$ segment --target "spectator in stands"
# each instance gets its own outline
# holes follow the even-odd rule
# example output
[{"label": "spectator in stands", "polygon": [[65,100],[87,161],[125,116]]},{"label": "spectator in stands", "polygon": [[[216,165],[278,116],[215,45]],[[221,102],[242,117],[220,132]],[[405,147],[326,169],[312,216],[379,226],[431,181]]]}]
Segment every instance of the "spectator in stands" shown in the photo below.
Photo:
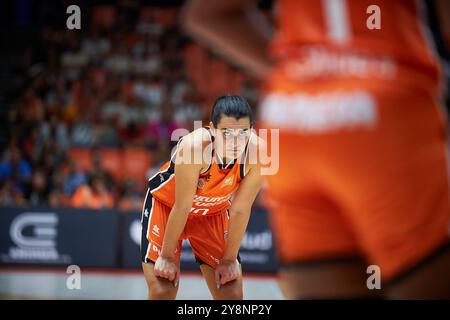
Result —
[{"label": "spectator in stands", "polygon": [[50,193],[48,199],[48,204],[52,207],[66,207],[70,206],[71,202],[71,198],[64,194],[60,188],[54,188]]},{"label": "spectator in stands", "polygon": [[126,147],[129,146],[140,146],[144,145],[145,141],[145,135],[144,128],[137,123],[137,121],[133,120],[132,120],[124,127],[120,129],[120,134],[122,142],[122,145]]},{"label": "spectator in stands", "polygon": [[113,46],[113,51],[108,54],[104,65],[107,70],[117,74],[124,74],[130,71],[132,65],[128,49],[125,43],[125,39],[117,40],[116,46]]},{"label": "spectator in stands", "polygon": [[37,168],[32,175],[31,182],[25,186],[24,191],[24,195],[27,200],[28,204],[33,206],[44,205],[48,203],[48,196],[50,192],[49,184],[47,178],[44,168]]},{"label": "spectator in stands", "polygon": [[26,201],[23,195],[21,190],[17,188],[11,180],[0,180],[0,205],[4,206],[11,205],[17,205],[22,206],[26,205]]},{"label": "spectator in stands", "polygon": [[88,179],[86,173],[82,171],[76,162],[69,158],[68,163],[69,161],[69,167],[68,172],[65,176],[64,178],[63,187],[64,194],[68,196],[72,196],[77,188],[81,185],[86,184]]},{"label": "spectator in stands", "polygon": [[114,178],[112,176],[103,166],[101,153],[99,148],[94,148],[92,154],[92,168],[89,175],[91,176],[100,178],[105,185],[108,190],[112,192],[112,188],[115,184]]},{"label": "spectator in stands", "polygon": [[40,139],[39,131],[39,127],[35,126],[34,126],[29,129],[29,130],[26,135],[25,134],[21,140],[20,138],[19,144],[21,147],[22,154],[24,158],[29,160],[32,161],[33,155],[43,148],[44,142],[44,141]]},{"label": "spectator in stands", "polygon": [[21,155],[21,151],[16,147],[12,147],[4,152],[2,161],[0,164],[0,180],[5,180],[10,179],[16,189],[22,190],[31,177],[32,173],[32,168],[27,160],[23,159]]},{"label": "spectator in stands", "polygon": [[170,103],[167,99],[164,105],[161,109],[161,115],[159,119],[152,121],[146,126],[145,130],[145,134],[150,140],[153,147],[157,146],[157,142],[160,140],[166,140],[171,141],[171,135],[173,131],[181,126],[173,120],[173,110]]},{"label": "spectator in stands", "polygon": [[60,62],[63,69],[63,73],[66,80],[71,81],[76,80],[79,76],[82,69],[85,66],[89,63],[89,55],[85,52],[81,50],[80,41],[77,36],[77,33],[71,32],[67,32],[66,35],[68,40],[66,44],[67,46],[65,52],[61,56]]},{"label": "spectator in stands", "polygon": [[158,51],[154,50],[155,52],[152,53],[150,48],[148,47],[144,49],[142,56],[134,61],[134,72],[138,74],[149,75],[154,75],[158,73],[162,61],[160,55]]},{"label": "spectator in stands", "polygon": [[165,98],[166,94],[165,89],[162,82],[161,76],[154,74],[156,75],[145,77],[144,81],[140,81],[135,84],[134,89],[134,93],[137,98],[142,100],[143,102],[152,106],[159,107],[163,102]]},{"label": "spectator in stands", "polygon": [[113,147],[115,148],[120,146],[120,138],[117,131],[118,123],[117,118],[111,118],[106,120],[96,126],[94,132],[94,139],[95,145],[102,147]]},{"label": "spectator in stands", "polygon": [[60,165],[53,171],[51,175],[49,174],[50,179],[49,180],[50,191],[48,197],[48,202],[50,206],[55,207],[70,206],[70,197],[64,193],[65,176],[62,171]]},{"label": "spectator in stands", "polygon": [[45,111],[44,106],[40,98],[37,96],[32,87],[29,87],[25,92],[22,99],[20,108],[19,117],[23,119],[21,120],[26,123],[38,123],[44,119]]},{"label": "spectator in stands", "polygon": [[[4,152],[0,164],[0,204],[25,204],[28,198],[31,204],[48,204],[52,206],[79,205],[86,196],[90,203],[99,206],[99,199],[109,199],[108,194],[116,194],[118,185],[102,167],[102,160],[94,154],[92,172],[100,175],[97,190],[110,189],[106,192],[96,191],[88,182],[88,173],[84,172],[71,159],[67,169],[62,163],[63,156],[71,147],[112,147],[143,146],[155,150],[153,160],[158,168],[163,160],[168,158],[176,141],[170,141],[172,132],[179,127],[193,131],[193,121],[203,119],[208,112],[203,106],[208,94],[194,78],[184,59],[182,46],[188,41],[173,24],[161,23],[157,11],[150,10],[145,16],[133,19],[133,14],[142,12],[136,7],[130,16],[129,7],[123,6],[119,10],[122,14],[120,19],[102,26],[87,23],[82,33],[71,31],[43,20],[27,53],[27,64],[30,83],[23,91],[20,98],[8,113],[12,131],[10,145],[20,146],[20,150],[13,147]],[[135,208],[134,197],[138,190],[139,183],[125,192],[117,205],[121,208]],[[242,94],[254,96],[254,85],[244,86]],[[205,60],[205,77],[209,77],[207,64]]]},{"label": "spectator in stands", "polygon": [[89,57],[90,61],[97,63],[110,51],[111,45],[109,38],[102,34],[98,27],[92,26],[89,33],[86,38],[82,40],[81,45],[81,49],[83,53]]},{"label": "spectator in stands", "polygon": [[151,177],[157,172],[158,172],[160,167],[170,158],[171,153],[170,144],[168,140],[164,140],[160,139],[162,140],[158,140],[156,151],[154,153],[154,158],[152,159],[152,163],[153,163],[148,169],[146,175],[147,179]]},{"label": "spectator in stands", "polygon": [[69,142],[70,142],[68,134],[67,126],[64,122],[59,120],[57,114],[51,114],[48,122],[43,122],[40,127],[39,136],[39,141],[45,141],[49,139],[54,139],[56,143],[57,148],[61,150],[66,150],[69,146]]},{"label": "spectator in stands", "polygon": [[182,123],[184,128],[188,130],[194,130],[194,121],[201,121],[205,115],[205,111],[198,102],[198,96],[194,90],[188,90],[184,95],[180,104],[178,105],[174,114],[174,120],[178,123]]},{"label": "spectator in stands", "polygon": [[136,181],[129,179],[124,181],[123,186],[123,194],[118,202],[117,209],[123,212],[130,211],[140,211],[142,208],[142,199],[141,192],[138,190]]},{"label": "spectator in stands", "polygon": [[93,114],[85,113],[80,114],[78,119],[72,128],[71,139],[71,145],[81,147],[88,147],[92,146],[93,142],[94,134],[94,130],[92,122]]},{"label": "spectator in stands", "polygon": [[97,175],[92,175],[94,176],[90,176],[88,184],[84,184],[78,187],[71,199],[71,205],[76,208],[106,209],[114,207],[114,202],[113,198],[111,194],[107,189],[104,181],[102,177]]}]

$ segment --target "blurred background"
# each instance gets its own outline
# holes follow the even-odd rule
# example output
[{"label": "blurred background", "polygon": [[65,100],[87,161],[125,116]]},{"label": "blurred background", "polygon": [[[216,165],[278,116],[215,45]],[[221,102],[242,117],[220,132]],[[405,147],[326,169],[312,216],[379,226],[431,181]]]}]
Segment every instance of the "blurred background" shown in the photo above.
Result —
[{"label": "blurred background", "polygon": [[[224,93],[239,94],[246,98],[256,113],[262,85],[258,80],[188,37],[180,26],[180,13],[184,1],[120,0],[115,1],[61,0],[1,0],[0,6],[0,299],[147,299],[147,289],[141,269],[139,248],[141,211],[149,177],[167,160],[176,141],[170,140],[174,129],[194,130],[194,120],[208,125],[211,106],[217,96]],[[244,299],[283,299],[277,284],[277,263],[272,233],[261,193],[256,200],[240,253],[244,274]],[[211,299],[191,252],[189,244],[186,240],[183,245],[179,299]],[[76,4],[81,9],[81,30],[69,30],[66,26],[68,6]],[[70,290],[67,285],[67,268],[70,264],[81,267],[81,288]],[[273,20],[274,6],[271,0],[260,0],[258,7],[268,20]],[[435,12],[430,11],[428,19],[433,33],[439,33]],[[449,60],[443,41],[438,43],[438,52]],[[450,14],[440,12],[444,18]]]},{"label": "blurred background", "polygon": [[[1,2],[0,131],[0,298],[89,298],[146,299],[146,285],[140,270],[139,242],[140,236],[140,217],[148,179],[168,158],[175,142],[170,139],[172,131],[178,128],[193,130],[195,120],[208,124],[211,105],[217,96],[224,93],[241,94],[254,108],[258,103],[259,82],[188,38],[181,30],[179,20],[181,1],[110,1],[18,0]],[[259,196],[243,245],[241,255],[245,272],[249,274],[244,296],[248,298],[281,298],[275,283],[276,261],[266,211]],[[210,298],[190,251],[189,244],[185,243],[182,260],[182,269],[192,271],[185,273],[186,286],[181,279],[180,298]],[[80,266],[85,281],[83,290],[67,290],[66,285],[66,267],[73,264]],[[65,24],[70,14],[65,11],[73,3],[81,8],[81,30],[68,30]],[[270,17],[271,1],[261,1],[260,8]]]},{"label": "blurred background", "polygon": [[[78,2],[81,12],[82,30],[70,30],[66,28],[66,9],[72,1],[30,1],[18,0],[2,11],[11,26],[3,29],[5,39],[2,43],[1,104],[1,141],[2,161],[0,169],[1,187],[0,204],[40,205],[44,204],[53,207],[80,207],[80,186],[99,189],[105,198],[103,207],[123,210],[141,210],[147,176],[169,157],[171,148],[177,141],[170,141],[171,132],[178,127],[193,131],[194,119],[208,125],[210,108],[217,95],[226,92],[244,95],[253,107],[257,105],[258,83],[185,36],[179,27],[178,20],[181,1],[118,1],[102,4],[85,1]],[[87,203],[89,207],[98,208],[94,200]]]}]

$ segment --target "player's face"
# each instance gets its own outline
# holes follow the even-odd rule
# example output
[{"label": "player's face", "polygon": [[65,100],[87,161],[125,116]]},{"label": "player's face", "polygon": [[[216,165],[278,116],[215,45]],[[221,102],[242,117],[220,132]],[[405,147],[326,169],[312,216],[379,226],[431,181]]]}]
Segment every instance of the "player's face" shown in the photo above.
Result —
[{"label": "player's face", "polygon": [[217,148],[222,151],[223,157],[230,160],[239,157],[242,153],[249,138],[251,131],[250,121],[248,117],[237,119],[232,117],[222,116],[216,128],[215,133],[217,144]]}]

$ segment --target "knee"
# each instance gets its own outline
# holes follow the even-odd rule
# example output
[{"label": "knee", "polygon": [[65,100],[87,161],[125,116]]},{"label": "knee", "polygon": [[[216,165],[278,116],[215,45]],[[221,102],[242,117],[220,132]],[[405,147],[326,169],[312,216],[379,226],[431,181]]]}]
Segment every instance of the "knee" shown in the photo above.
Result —
[{"label": "knee", "polygon": [[227,299],[230,300],[243,300],[243,294],[242,290],[234,290],[228,295]]},{"label": "knee", "polygon": [[167,288],[157,287],[153,288],[149,289],[148,299],[151,300],[174,300],[176,297],[176,292]]},{"label": "knee", "polygon": [[243,293],[242,289],[237,287],[235,288],[229,288],[221,287],[223,288],[219,289],[216,295],[215,300],[243,300]]}]

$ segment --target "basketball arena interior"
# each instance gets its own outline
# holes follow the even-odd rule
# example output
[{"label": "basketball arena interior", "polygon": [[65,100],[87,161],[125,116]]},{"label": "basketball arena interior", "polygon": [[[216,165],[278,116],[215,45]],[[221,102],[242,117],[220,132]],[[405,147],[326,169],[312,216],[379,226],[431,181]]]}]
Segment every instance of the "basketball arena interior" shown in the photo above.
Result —
[{"label": "basketball arena interior", "polygon": [[[180,21],[185,1],[119,0],[115,1],[18,0],[1,2],[0,106],[0,299],[13,300],[33,299],[146,300],[148,290],[142,270],[140,252],[143,206],[149,180],[169,158],[178,141],[172,138],[172,131],[182,128],[186,134],[210,122],[211,107],[218,96],[226,93],[245,97],[259,121],[262,90],[261,80],[185,31]],[[278,284],[278,253],[264,193],[260,192],[253,203],[251,215],[239,252],[243,273],[243,294],[245,300],[286,300]],[[177,300],[212,300],[188,241],[184,241],[181,254],[181,275]],[[273,19],[274,1],[256,1],[259,11],[269,20]],[[442,14],[450,19],[449,12]]]}]

